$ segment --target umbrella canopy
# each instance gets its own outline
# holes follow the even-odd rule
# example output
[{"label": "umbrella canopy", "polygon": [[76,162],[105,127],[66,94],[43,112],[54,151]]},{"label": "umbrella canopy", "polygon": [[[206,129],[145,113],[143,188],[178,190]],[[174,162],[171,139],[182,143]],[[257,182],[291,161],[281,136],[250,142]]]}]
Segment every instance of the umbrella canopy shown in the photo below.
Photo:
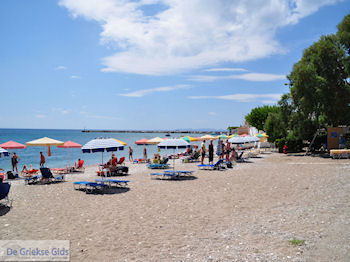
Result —
[{"label": "umbrella canopy", "polygon": [[124,149],[124,147],[122,144],[118,142],[114,139],[110,138],[99,138],[91,140],[85,144],[82,148],[83,153],[106,152],[104,151],[110,152]]},{"label": "umbrella canopy", "polygon": [[219,139],[225,139],[230,138],[226,135],[222,134],[216,137]]},{"label": "umbrella canopy", "polygon": [[[256,137],[263,138],[268,138],[269,136],[265,133],[261,134],[257,134]],[[1,145],[0,144],[0,146],[1,146]]]},{"label": "umbrella canopy", "polygon": [[113,138],[115,140],[124,146],[128,145],[127,144],[127,143],[117,139]]},{"label": "umbrella canopy", "polygon": [[190,144],[186,141],[183,139],[167,139],[169,140],[165,140],[158,144],[158,147],[162,149],[171,149],[186,148],[190,146]]},{"label": "umbrella canopy", "polygon": [[156,138],[153,138],[147,141],[146,143],[149,144],[158,144],[163,141],[165,140],[159,137],[154,137]]},{"label": "umbrella canopy", "polygon": [[238,137],[233,137],[228,140],[231,143],[236,144],[251,143],[260,141],[259,138],[252,136],[236,136]]},{"label": "umbrella canopy", "polygon": [[199,138],[201,140],[215,140],[216,138],[216,137],[209,135],[205,135]]},{"label": "umbrella canopy", "polygon": [[25,149],[26,147],[26,146],[17,142],[13,141],[9,141],[7,142],[6,142],[2,144],[0,144],[0,147],[4,149]]},{"label": "umbrella canopy", "polygon": [[188,142],[191,142],[198,141],[198,138],[189,136],[185,136],[181,138]]},{"label": "umbrella canopy", "polygon": [[6,156],[10,156],[9,155],[8,151],[0,147],[0,157],[2,155]]},{"label": "umbrella canopy", "polygon": [[50,146],[56,146],[63,145],[64,143],[64,142],[57,140],[46,137],[44,137],[39,139],[31,141],[30,141],[25,144],[28,146],[47,146],[48,148],[48,156],[51,156],[51,151]]},{"label": "umbrella canopy", "polygon": [[57,140],[46,137],[42,137],[44,138],[37,139],[32,141],[26,142],[26,145],[31,146],[56,146],[63,145],[64,143],[64,142]]},{"label": "umbrella canopy", "polygon": [[65,141],[63,145],[57,146],[60,148],[80,148],[83,146],[80,144],[76,143],[72,141]]},{"label": "umbrella canopy", "polygon": [[[183,139],[167,139],[169,140],[164,140],[164,141],[158,144],[158,148],[163,149],[173,149],[175,155],[175,149],[184,148],[190,147],[190,144]],[[175,167],[175,158],[173,158],[173,170]]]},{"label": "umbrella canopy", "polygon": [[146,139],[142,139],[137,141],[136,140],[135,144],[140,145],[147,145],[148,140]]}]

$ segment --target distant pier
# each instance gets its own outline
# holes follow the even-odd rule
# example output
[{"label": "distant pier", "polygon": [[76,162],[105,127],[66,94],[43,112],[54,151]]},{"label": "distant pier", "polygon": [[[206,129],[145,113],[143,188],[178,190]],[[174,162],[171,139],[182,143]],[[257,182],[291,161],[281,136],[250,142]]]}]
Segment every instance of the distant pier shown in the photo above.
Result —
[{"label": "distant pier", "polygon": [[204,131],[184,130],[85,130],[85,129],[80,132],[93,133],[160,133],[179,134],[223,134],[228,132],[224,131]]}]

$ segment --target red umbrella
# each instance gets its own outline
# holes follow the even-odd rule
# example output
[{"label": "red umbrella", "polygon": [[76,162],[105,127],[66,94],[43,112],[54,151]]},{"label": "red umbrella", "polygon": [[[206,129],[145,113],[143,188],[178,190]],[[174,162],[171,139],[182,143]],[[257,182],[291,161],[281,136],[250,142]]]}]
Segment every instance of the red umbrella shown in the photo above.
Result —
[{"label": "red umbrella", "polygon": [[147,139],[142,139],[137,141],[136,140],[135,144],[140,145],[146,145],[148,141]]},{"label": "red umbrella", "polygon": [[72,141],[67,141],[62,145],[56,147],[63,148],[80,148],[83,146],[80,144],[76,143]]},{"label": "red umbrella", "polygon": [[8,149],[25,149],[26,147],[26,146],[17,142],[13,141],[10,141],[6,142],[0,145],[1,148]]}]

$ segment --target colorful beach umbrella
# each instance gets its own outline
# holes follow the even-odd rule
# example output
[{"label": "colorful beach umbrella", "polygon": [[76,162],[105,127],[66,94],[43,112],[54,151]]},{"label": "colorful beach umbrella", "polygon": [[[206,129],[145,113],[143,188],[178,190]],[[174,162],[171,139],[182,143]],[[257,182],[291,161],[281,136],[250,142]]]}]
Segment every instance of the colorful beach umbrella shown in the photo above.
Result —
[{"label": "colorful beach umbrella", "polygon": [[158,144],[163,141],[165,140],[159,137],[154,137],[156,138],[153,138],[147,141],[146,143],[151,145]]},{"label": "colorful beach umbrella", "polygon": [[113,139],[125,146],[127,145],[127,143],[117,139],[113,138],[111,139]]},{"label": "colorful beach umbrella", "polygon": [[6,142],[2,144],[0,144],[0,147],[4,149],[25,149],[26,147],[26,146],[17,142],[13,141],[9,141],[7,142]]},{"label": "colorful beach umbrella", "polygon": [[213,140],[218,139],[216,137],[209,135],[205,135],[199,138],[201,140]]},{"label": "colorful beach umbrella", "polygon": [[219,139],[226,139],[230,138],[226,135],[222,134],[216,137]]},{"label": "colorful beach umbrella", "polygon": [[[173,149],[174,151],[174,156],[175,154],[175,150],[177,149],[190,147],[190,144],[183,139],[167,139],[169,140],[164,140],[164,141],[158,144],[158,148],[161,149]],[[175,167],[175,158],[173,158],[173,170]]]},{"label": "colorful beach umbrella", "polygon": [[46,137],[44,137],[42,138],[27,142],[26,143],[27,146],[46,146],[48,149],[48,156],[51,156],[51,146],[56,146],[63,145],[64,143],[64,142],[50,138]]},{"label": "colorful beach umbrella", "polygon": [[83,146],[80,144],[76,143],[72,141],[65,141],[63,145],[59,145],[58,148],[80,148]]},{"label": "colorful beach umbrella", "polygon": [[103,163],[103,153],[106,152],[111,152],[120,150],[124,150],[124,146],[122,144],[111,138],[99,138],[88,141],[82,148],[82,152],[85,153],[89,153],[102,152],[102,165]]},{"label": "colorful beach umbrella", "polygon": [[141,139],[137,141],[135,141],[135,144],[140,145],[147,145],[148,140],[146,139]]}]

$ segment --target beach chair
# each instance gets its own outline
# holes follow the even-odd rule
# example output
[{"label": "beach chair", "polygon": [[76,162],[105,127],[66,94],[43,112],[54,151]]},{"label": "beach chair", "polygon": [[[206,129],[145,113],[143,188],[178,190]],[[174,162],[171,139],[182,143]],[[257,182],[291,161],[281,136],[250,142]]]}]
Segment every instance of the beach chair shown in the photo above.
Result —
[{"label": "beach chair", "polygon": [[191,163],[199,161],[200,153],[196,151],[193,155],[186,158],[183,158],[182,161],[184,163]]},{"label": "beach chair", "polygon": [[108,185],[103,183],[99,183],[87,181],[78,181],[73,183],[73,186],[75,190],[82,190],[86,192],[87,193],[91,193],[95,191],[99,191],[103,192],[108,186]]},{"label": "beach chair", "polygon": [[74,167],[71,168],[72,172],[85,172],[84,161],[85,160],[79,160],[77,165],[78,166]]},{"label": "beach chair", "polygon": [[224,161],[222,160],[218,160],[215,164],[211,165],[207,164],[196,165],[200,168],[198,169],[213,170],[224,170],[227,168],[224,165]]},{"label": "beach chair", "polygon": [[125,160],[125,157],[121,157],[117,163],[115,164],[118,165],[126,165],[124,164]]},{"label": "beach chair", "polygon": [[10,206],[11,208],[12,202],[11,200],[10,200],[8,196],[10,191],[11,185],[10,183],[0,183],[0,201],[3,201],[6,206]]},{"label": "beach chair", "polygon": [[164,160],[160,160],[160,163],[150,164],[149,164],[146,166],[150,169],[166,169],[170,168],[170,165],[167,163],[169,159],[167,158],[162,159]]},{"label": "beach chair", "polygon": [[123,180],[107,179],[96,179],[95,181],[102,184],[106,184],[111,187],[113,185],[121,187],[126,187],[130,181],[128,180]]},{"label": "beach chair", "polygon": [[40,167],[41,177],[41,182],[43,183],[60,182],[66,181],[65,180],[65,175],[63,174],[56,175],[54,176],[49,168],[45,167],[41,168]]},{"label": "beach chair", "polygon": [[244,152],[242,152],[238,155],[237,156],[236,162],[245,162],[247,158],[244,157]]}]

